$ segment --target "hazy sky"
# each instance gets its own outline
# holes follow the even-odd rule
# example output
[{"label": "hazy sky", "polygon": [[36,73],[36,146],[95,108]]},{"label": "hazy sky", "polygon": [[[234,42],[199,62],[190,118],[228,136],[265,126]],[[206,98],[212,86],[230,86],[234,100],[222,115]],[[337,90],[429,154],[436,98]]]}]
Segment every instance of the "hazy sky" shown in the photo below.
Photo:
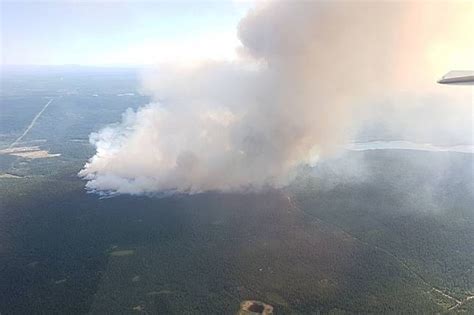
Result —
[{"label": "hazy sky", "polygon": [[204,56],[219,59],[233,58],[234,48],[238,43],[236,35],[236,25],[249,8],[251,2],[239,1],[69,1],[5,1],[1,0],[1,18],[2,64],[145,64],[178,59],[198,59]]}]

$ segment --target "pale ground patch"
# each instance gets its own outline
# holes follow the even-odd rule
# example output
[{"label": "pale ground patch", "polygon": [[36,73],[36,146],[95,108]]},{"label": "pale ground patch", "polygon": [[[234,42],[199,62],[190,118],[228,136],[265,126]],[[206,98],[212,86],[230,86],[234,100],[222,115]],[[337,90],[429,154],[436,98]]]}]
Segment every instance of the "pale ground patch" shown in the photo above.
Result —
[{"label": "pale ground patch", "polygon": [[3,154],[17,156],[25,158],[34,159],[43,158],[56,157],[61,155],[59,154],[50,154],[47,150],[43,150],[41,149],[37,146],[26,146],[22,147],[14,147],[1,150],[0,149],[0,154]]},{"label": "pale ground patch", "polygon": [[259,301],[251,300],[245,300],[247,301],[243,301],[240,305],[240,310],[237,315],[252,315],[256,314],[269,315],[273,314],[273,307],[270,305]]},{"label": "pale ground patch", "polygon": [[61,284],[67,281],[67,280],[68,279],[64,278],[56,281],[53,282],[56,284]]},{"label": "pale ground patch", "polygon": [[140,312],[143,312],[145,309],[146,308],[142,305],[138,305],[134,307],[133,306],[132,310]]},{"label": "pale ground patch", "polygon": [[0,178],[21,178],[23,177],[11,174],[6,173],[4,174],[0,174]]},{"label": "pale ground patch", "polygon": [[68,141],[72,142],[87,143],[89,143],[89,140],[87,139],[71,139]]}]

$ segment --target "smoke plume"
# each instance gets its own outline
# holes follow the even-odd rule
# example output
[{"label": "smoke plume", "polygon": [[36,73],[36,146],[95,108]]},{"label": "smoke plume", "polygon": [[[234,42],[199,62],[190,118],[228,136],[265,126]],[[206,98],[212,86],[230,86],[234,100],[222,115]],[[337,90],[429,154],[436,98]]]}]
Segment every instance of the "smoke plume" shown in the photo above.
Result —
[{"label": "smoke plume", "polygon": [[190,67],[162,66],[144,76],[143,91],[153,96],[154,102],[135,111],[127,110],[120,123],[106,127],[89,138],[98,150],[79,174],[88,180],[87,189],[115,193],[186,192],[193,193],[211,190],[231,191],[285,185],[292,176],[296,167],[302,164],[315,162],[317,158],[329,154],[351,137],[353,121],[359,121],[378,100],[409,95],[441,95],[449,100],[451,106],[466,106],[470,101],[470,92],[435,85],[439,76],[472,56],[472,39],[465,35],[472,30],[472,5],[467,2],[351,2],[328,1],[317,2],[290,1],[286,2],[266,2],[251,10],[238,26],[238,35],[242,45],[239,49],[239,59],[233,62],[211,61]]}]

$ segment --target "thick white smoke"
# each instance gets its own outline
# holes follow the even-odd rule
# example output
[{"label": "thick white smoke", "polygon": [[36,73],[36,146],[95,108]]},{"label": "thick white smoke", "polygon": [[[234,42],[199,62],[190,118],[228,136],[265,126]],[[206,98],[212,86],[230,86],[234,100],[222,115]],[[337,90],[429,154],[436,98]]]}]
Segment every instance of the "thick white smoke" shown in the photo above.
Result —
[{"label": "thick white smoke", "polygon": [[251,11],[238,25],[238,34],[242,43],[239,62],[204,62],[193,67],[162,67],[144,78],[144,91],[154,96],[155,102],[134,111],[130,110],[125,113],[121,122],[91,135],[91,141],[98,150],[79,174],[88,180],[87,188],[106,192],[135,194],[166,191],[191,193],[212,190],[238,190],[285,185],[298,165],[314,162],[316,157],[329,153],[346,140],[353,120],[378,100],[405,93],[423,94],[440,93],[460,106],[470,101],[470,93],[460,92],[453,99],[451,90],[437,86],[435,81],[444,72],[456,65],[450,55],[454,50],[456,58],[472,57],[472,40],[465,34],[472,30],[472,7],[471,3],[451,2],[414,3],[408,2],[291,2],[268,2]]}]

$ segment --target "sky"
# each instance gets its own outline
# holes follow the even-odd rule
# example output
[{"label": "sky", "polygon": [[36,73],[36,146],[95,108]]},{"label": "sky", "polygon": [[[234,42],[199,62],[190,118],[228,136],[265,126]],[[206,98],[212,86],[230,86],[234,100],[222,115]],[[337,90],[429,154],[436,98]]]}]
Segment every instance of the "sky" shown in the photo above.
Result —
[{"label": "sky", "polygon": [[138,65],[174,61],[189,61],[206,58],[227,60],[235,58],[235,48],[238,44],[236,25],[249,9],[251,2],[241,1],[79,1],[72,0],[56,1],[7,1],[1,0],[1,63],[5,65],[55,65],[70,64],[93,65]]}]

